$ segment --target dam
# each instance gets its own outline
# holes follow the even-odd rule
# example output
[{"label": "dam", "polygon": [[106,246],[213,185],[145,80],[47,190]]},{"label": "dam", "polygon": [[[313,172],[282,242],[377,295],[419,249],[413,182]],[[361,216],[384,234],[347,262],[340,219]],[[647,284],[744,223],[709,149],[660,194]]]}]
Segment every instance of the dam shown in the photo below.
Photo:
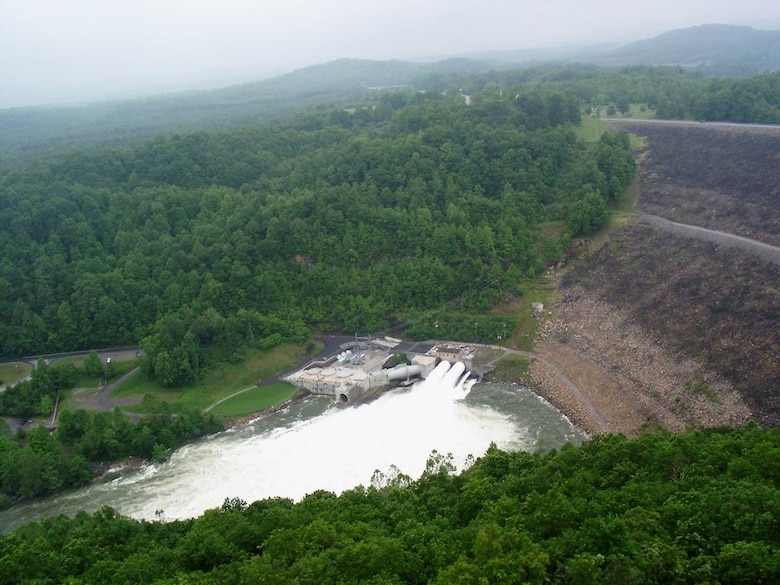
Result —
[{"label": "dam", "polygon": [[353,342],[343,344],[340,352],[325,359],[311,362],[284,378],[288,382],[313,394],[332,396],[337,404],[345,406],[362,402],[392,385],[408,385],[417,380],[427,378],[435,368],[449,379],[455,378],[454,383],[468,377],[468,369],[474,358],[474,349],[466,345],[435,345],[423,353],[400,352],[402,341],[393,337],[375,338],[358,338]]}]

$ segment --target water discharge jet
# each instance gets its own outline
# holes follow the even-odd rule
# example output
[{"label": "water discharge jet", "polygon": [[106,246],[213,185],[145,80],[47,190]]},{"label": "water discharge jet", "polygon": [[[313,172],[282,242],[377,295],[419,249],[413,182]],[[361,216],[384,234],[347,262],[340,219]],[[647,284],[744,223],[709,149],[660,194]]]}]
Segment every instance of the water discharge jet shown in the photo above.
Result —
[{"label": "water discharge jet", "polygon": [[[444,376],[442,382],[446,386],[458,387],[457,386],[461,376],[464,372],[466,368],[462,362],[457,362],[451,366]],[[446,361],[441,363],[447,363]]]},{"label": "water discharge jet", "polygon": [[[332,396],[338,406],[354,405],[375,397],[381,392],[394,385],[410,385],[414,379],[425,378],[432,375],[437,379],[441,376],[447,375],[451,376],[450,384],[457,385],[458,378],[474,361],[475,351],[474,346],[453,344],[435,345],[423,353],[413,352],[411,348],[406,348],[398,354],[390,353],[403,344],[401,340],[387,337],[379,339],[369,337],[342,344],[341,351],[328,358],[313,361],[285,377],[286,381],[311,393]],[[403,362],[392,367],[385,366],[401,356],[412,363]],[[450,367],[454,370],[447,374]]]}]

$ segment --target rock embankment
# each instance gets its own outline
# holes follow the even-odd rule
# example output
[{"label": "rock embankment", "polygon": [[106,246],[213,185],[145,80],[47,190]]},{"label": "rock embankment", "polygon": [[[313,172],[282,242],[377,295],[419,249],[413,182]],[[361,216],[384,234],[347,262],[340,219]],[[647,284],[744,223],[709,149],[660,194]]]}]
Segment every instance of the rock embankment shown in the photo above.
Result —
[{"label": "rock embankment", "polygon": [[[661,425],[673,431],[681,431],[687,428],[743,424],[752,416],[749,409],[730,383],[709,369],[706,364],[684,355],[657,339],[642,326],[628,318],[622,311],[586,292],[570,289],[556,306],[556,314],[541,326],[536,346],[538,354],[563,369],[613,431],[635,436],[645,426]],[[537,360],[531,373],[544,396],[587,432],[598,432],[586,407]]]},{"label": "rock embankment", "polygon": [[610,430],[608,425],[603,425],[593,414],[582,399],[565,383],[558,373],[545,361],[535,358],[531,363],[529,370],[529,383],[536,392],[562,413],[580,430],[590,435],[604,434]]}]

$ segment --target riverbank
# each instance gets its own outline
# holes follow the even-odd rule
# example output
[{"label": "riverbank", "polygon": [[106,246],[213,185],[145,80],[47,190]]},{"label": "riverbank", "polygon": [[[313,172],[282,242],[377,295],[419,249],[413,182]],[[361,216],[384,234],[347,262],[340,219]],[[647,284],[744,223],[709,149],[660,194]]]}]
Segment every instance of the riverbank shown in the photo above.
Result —
[{"label": "riverbank", "polygon": [[261,417],[276,413],[296,403],[301,401],[310,394],[307,390],[299,389],[292,397],[280,403],[255,412],[250,414],[233,419],[226,420],[224,424],[226,430],[232,428],[250,423],[255,420]]},{"label": "riverbank", "polygon": [[570,420],[574,426],[589,436],[604,434],[610,430],[603,427],[587,406],[565,383],[558,373],[545,361],[535,358],[530,364],[528,376],[524,383],[531,387],[533,391],[543,398]]}]

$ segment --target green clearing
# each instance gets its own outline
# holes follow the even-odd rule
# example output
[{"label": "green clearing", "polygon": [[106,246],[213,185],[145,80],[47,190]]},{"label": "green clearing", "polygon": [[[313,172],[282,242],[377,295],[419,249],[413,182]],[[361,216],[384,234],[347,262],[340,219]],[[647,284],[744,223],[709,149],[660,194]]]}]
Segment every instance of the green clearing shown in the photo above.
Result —
[{"label": "green clearing", "polygon": [[[259,380],[271,378],[292,369],[306,359],[306,349],[303,345],[283,344],[268,351],[254,350],[247,351],[245,359],[239,363],[223,363],[209,370],[197,385],[174,389],[166,388],[155,381],[147,379],[143,376],[134,376],[116,388],[111,395],[115,397],[137,396],[139,405],[127,407],[127,411],[146,412],[146,406],[140,402],[145,394],[150,394],[168,403],[174,412],[192,409],[204,409],[236,392],[255,386]],[[251,414],[254,410],[243,412],[236,412],[233,416]]]},{"label": "green clearing", "polygon": [[497,361],[495,365],[496,367],[491,377],[496,380],[507,381],[523,381],[527,376],[529,371],[531,360],[516,354],[510,354]]},{"label": "green clearing", "polygon": [[655,111],[649,108],[648,104],[644,103],[631,103],[630,106],[630,111],[631,117],[638,119],[651,119],[655,118]]},{"label": "green clearing", "polygon": [[277,382],[270,385],[261,387],[254,386],[229,398],[211,408],[210,412],[222,418],[235,418],[264,410],[292,398],[298,390],[295,386],[284,382]]},{"label": "green clearing", "polygon": [[[109,368],[106,368],[109,383],[119,378],[137,366],[137,362],[112,362]],[[87,388],[98,387],[101,385],[102,379],[98,376],[91,375],[86,373],[82,370],[78,370],[78,374],[75,382],[75,386],[81,388]]]},{"label": "green clearing", "polygon": [[31,364],[24,362],[16,362],[14,363],[8,363],[0,364],[0,384],[10,386],[15,384],[26,377],[32,372],[33,368]]},{"label": "green clearing", "polygon": [[604,132],[604,130],[599,119],[589,115],[582,116],[580,124],[573,128],[575,134],[577,138],[589,144],[594,144],[598,142]]},{"label": "green clearing", "polygon": [[531,305],[536,302],[542,303],[547,311],[548,305],[556,299],[556,281],[552,278],[541,276],[523,283],[523,293],[522,300],[513,309],[513,314],[518,320],[518,326],[511,334],[507,347],[528,351],[533,351],[533,341],[535,337],[541,320],[545,318],[544,314],[536,316]]}]

